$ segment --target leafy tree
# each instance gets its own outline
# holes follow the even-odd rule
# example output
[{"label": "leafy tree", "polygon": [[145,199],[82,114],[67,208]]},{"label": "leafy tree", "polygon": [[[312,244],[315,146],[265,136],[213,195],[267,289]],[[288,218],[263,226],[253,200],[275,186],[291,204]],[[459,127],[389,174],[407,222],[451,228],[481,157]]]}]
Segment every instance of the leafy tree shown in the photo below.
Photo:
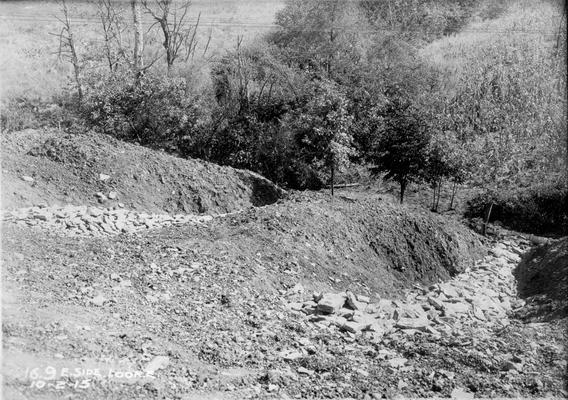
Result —
[{"label": "leafy tree", "polygon": [[279,28],[268,36],[268,41],[282,50],[285,58],[288,62],[315,77],[333,80],[340,83],[345,83],[357,76],[356,72],[364,62],[365,52],[365,44],[369,37],[364,32],[366,25],[366,21],[356,2],[339,0],[289,0],[284,8],[276,14],[275,22]]},{"label": "leafy tree", "polygon": [[383,112],[383,124],[376,137],[371,150],[366,158],[372,163],[371,173],[376,176],[382,173],[387,172],[383,179],[396,181],[400,186],[400,202],[404,202],[404,194],[409,184],[422,179],[428,160],[428,149],[430,137],[423,119],[418,110],[413,107],[409,102],[402,99],[392,100]]},{"label": "leafy tree", "polygon": [[313,97],[302,109],[295,113],[291,113],[287,121],[288,126],[294,133],[295,138],[302,155],[302,159],[324,175],[328,170],[329,174],[332,195],[334,194],[335,172],[347,164],[350,156],[355,154],[351,129],[353,122],[353,118],[348,112],[348,101],[336,84],[327,81],[317,82]]},{"label": "leafy tree", "polygon": [[466,146],[457,140],[453,134],[447,141],[449,154],[448,159],[449,163],[448,168],[448,172],[449,178],[452,184],[452,193],[448,210],[452,210],[454,207],[454,201],[459,186],[467,182],[471,175],[474,168],[473,160]]},{"label": "leafy tree", "polygon": [[239,168],[246,168],[260,173],[281,185],[296,188],[301,188],[318,186],[310,167],[300,159],[300,153],[297,149],[293,131],[283,129],[281,122],[291,110],[298,108],[306,101],[299,97],[307,97],[307,83],[301,74],[280,62],[278,58],[278,49],[262,42],[243,47],[241,37],[237,45],[214,64],[211,73],[215,102],[207,129],[198,136],[184,144],[184,154]]},{"label": "leafy tree", "polygon": [[428,146],[427,162],[423,172],[425,181],[429,183],[433,190],[432,211],[438,212],[438,210],[442,187],[444,179],[448,178],[450,172],[449,169],[450,168],[448,156],[449,156],[446,144],[441,138],[434,136]]},{"label": "leafy tree", "polygon": [[[215,95],[218,104],[231,114],[240,114],[260,106],[282,102],[290,102],[295,100],[304,83],[300,75],[279,61],[278,49],[263,42],[248,46],[242,46],[242,38],[239,38],[234,49],[226,53],[212,68],[212,76]],[[277,118],[281,115],[277,114],[272,117]],[[266,119],[272,118],[268,115]]]},{"label": "leafy tree", "polygon": [[[449,207],[450,211],[453,207],[458,185],[463,184],[468,176],[472,168],[471,161],[464,143],[460,143],[456,137],[454,132],[448,131],[438,131],[432,134],[428,147],[427,158],[427,162],[423,172],[424,180],[431,185],[433,192],[432,211],[438,211],[443,183],[448,180],[452,183],[452,192]],[[435,131],[432,126],[431,131]]]}]

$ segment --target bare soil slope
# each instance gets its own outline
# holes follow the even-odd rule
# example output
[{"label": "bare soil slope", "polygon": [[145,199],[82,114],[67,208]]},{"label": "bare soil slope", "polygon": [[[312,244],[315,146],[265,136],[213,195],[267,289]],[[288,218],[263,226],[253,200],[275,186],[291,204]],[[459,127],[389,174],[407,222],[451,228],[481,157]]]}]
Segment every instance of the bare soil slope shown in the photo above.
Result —
[{"label": "bare soil slope", "polygon": [[[68,135],[55,131],[28,130],[5,135],[2,139],[2,201],[4,210],[40,204],[101,204],[111,206],[121,203],[127,208],[154,212],[219,213],[233,211],[248,207],[273,203],[283,195],[283,191],[266,179],[252,172],[223,167],[201,161],[181,159],[142,147],[118,141],[110,137],[91,133],[82,135]],[[33,178],[33,181],[24,181],[23,176]]]},{"label": "bare soil slope", "polygon": [[[264,264],[282,271],[297,271],[316,289],[350,289],[371,294],[395,296],[402,295],[402,289],[410,287],[414,283],[429,284],[445,280],[471,265],[473,261],[483,255],[484,249],[479,236],[470,231],[458,222],[415,208],[402,207],[385,200],[380,196],[369,195],[365,200],[344,196],[331,199],[326,193],[292,193],[288,201],[278,203],[268,207],[254,209],[216,221],[210,228],[207,246],[213,248],[230,245],[233,255],[250,260],[257,258]],[[298,275],[289,274],[291,282],[298,279]]]},{"label": "bare soil slope", "polygon": [[[296,348],[296,341],[307,334],[306,328],[286,307],[287,293],[300,282],[309,296],[309,288],[333,291],[347,289],[376,298],[376,294],[404,297],[403,289],[413,283],[437,281],[467,266],[482,249],[474,234],[465,233],[465,228],[375,199],[373,201],[336,199],[333,202],[324,194],[293,194],[288,201],[215,219],[205,224],[150,230],[141,234],[95,237],[66,237],[37,225],[34,229],[24,226],[6,225],[3,232],[5,369],[8,372],[8,389],[30,398],[55,398],[73,390],[69,388],[49,391],[30,387],[24,377],[27,366],[53,366],[60,372],[65,367],[100,368],[106,374],[121,367],[103,360],[127,360],[130,369],[139,371],[157,356],[169,357],[171,377],[148,381],[131,379],[123,383],[114,379],[93,384],[79,393],[85,398],[170,397],[196,390],[248,389],[260,383],[264,386],[266,369],[285,366],[281,353]],[[319,352],[311,369],[320,363],[339,375],[341,369],[353,362],[338,354],[336,359]],[[371,381],[363,377],[347,391],[336,391],[329,386],[327,396],[359,395]],[[293,393],[300,394],[300,387],[309,388],[312,383],[290,383]],[[319,397],[317,391],[302,389],[307,397]]]},{"label": "bare soil slope", "polygon": [[514,272],[518,282],[519,295],[527,300],[527,305],[519,315],[525,319],[536,320],[545,320],[561,318],[568,316],[568,237],[535,248],[525,256]]}]

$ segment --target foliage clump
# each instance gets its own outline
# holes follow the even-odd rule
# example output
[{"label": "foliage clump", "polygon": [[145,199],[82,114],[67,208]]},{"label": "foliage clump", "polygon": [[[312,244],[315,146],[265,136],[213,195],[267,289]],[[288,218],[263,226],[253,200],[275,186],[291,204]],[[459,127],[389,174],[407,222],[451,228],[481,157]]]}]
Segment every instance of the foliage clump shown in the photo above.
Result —
[{"label": "foliage clump", "polygon": [[498,221],[510,229],[535,234],[551,234],[564,235],[568,234],[568,189],[565,183],[557,182],[553,184],[537,185],[531,187],[497,192],[483,192],[467,202],[466,218],[480,218],[485,219],[488,207],[492,204],[492,210],[490,215],[489,222]]},{"label": "foliage clump", "polygon": [[409,103],[396,100],[385,109],[382,127],[377,136],[372,148],[367,157],[372,165],[371,170],[374,175],[385,173],[384,179],[396,181],[400,186],[400,202],[403,202],[406,189],[410,183],[420,181],[424,177],[426,165],[428,160],[428,148],[430,140],[429,134],[423,121],[417,111]]},{"label": "foliage clump", "polygon": [[82,113],[87,123],[105,133],[127,141],[134,141],[144,145],[172,149],[176,149],[185,137],[192,134],[197,125],[198,119],[198,113],[196,102],[188,96],[188,90],[185,79],[146,74],[137,82],[130,76],[112,75],[92,84],[87,90],[82,106]]}]

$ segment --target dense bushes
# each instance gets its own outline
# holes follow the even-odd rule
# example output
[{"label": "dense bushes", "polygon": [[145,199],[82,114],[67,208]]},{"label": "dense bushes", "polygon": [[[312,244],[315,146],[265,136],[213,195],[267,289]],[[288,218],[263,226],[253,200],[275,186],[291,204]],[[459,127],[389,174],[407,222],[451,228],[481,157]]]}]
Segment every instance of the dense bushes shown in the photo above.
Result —
[{"label": "dense bushes", "polygon": [[395,26],[400,30],[400,34],[411,40],[432,41],[444,35],[455,33],[465,26],[476,9],[484,10],[487,6],[476,0],[362,0],[361,4],[366,13],[377,27]]},{"label": "dense bushes", "polygon": [[70,98],[64,97],[51,99],[50,101],[39,99],[29,99],[23,98],[10,100],[0,106],[0,125],[3,132],[8,132],[17,131],[25,129],[34,129],[48,127],[53,127],[64,128],[68,127],[76,122],[75,111]]},{"label": "dense bushes", "polygon": [[468,202],[466,216],[472,218],[485,218],[491,204],[493,204],[490,217],[490,222],[499,221],[507,227],[515,230],[537,234],[568,234],[568,189],[565,183],[556,183],[523,189],[496,192],[492,193],[488,192],[480,194]]},{"label": "dense bushes", "polygon": [[186,81],[180,78],[171,78],[164,76],[149,74],[143,75],[137,83],[130,74],[115,74],[101,79],[87,88],[86,93],[82,106],[82,114],[87,122],[101,131],[126,141],[134,141],[143,145],[173,149],[177,149],[184,137],[192,134],[197,127],[198,112],[195,99],[189,98]]},{"label": "dense bushes", "polygon": [[[339,0],[290,0],[275,16],[276,29],[246,44],[240,37],[235,46],[210,59],[178,61],[176,68],[146,53],[147,65],[124,43],[105,38],[106,47],[122,55],[107,66],[101,57],[85,57],[79,66],[90,73],[76,82],[84,94],[79,114],[90,127],[124,140],[166,150],[185,157],[191,157],[258,172],[283,187],[299,189],[318,189],[333,181],[341,166],[368,168],[378,176],[396,180],[401,185],[401,201],[408,183],[425,182],[433,188],[432,210],[437,210],[443,185],[452,182],[452,203],[459,185],[465,182],[485,187],[525,187],[559,172],[566,164],[565,72],[559,73],[564,55],[558,50],[565,41],[565,32],[554,40],[541,41],[537,36],[478,34],[523,26],[536,31],[544,31],[556,8],[545,0],[534,7],[508,7],[499,21],[482,21],[501,14],[506,8],[492,6],[493,1],[403,0],[346,2]],[[2,121],[16,129],[35,124],[27,106],[11,120]],[[530,218],[533,203],[548,204],[540,194],[522,198],[520,210]],[[472,203],[471,209],[483,209],[486,202],[482,197]],[[473,30],[452,35],[474,19]]]}]

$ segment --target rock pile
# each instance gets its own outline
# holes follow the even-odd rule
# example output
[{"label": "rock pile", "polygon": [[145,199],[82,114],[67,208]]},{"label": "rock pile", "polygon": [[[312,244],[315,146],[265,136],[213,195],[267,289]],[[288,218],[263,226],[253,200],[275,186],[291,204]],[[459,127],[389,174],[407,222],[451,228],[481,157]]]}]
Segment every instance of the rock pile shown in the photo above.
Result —
[{"label": "rock pile", "polygon": [[73,235],[103,236],[124,233],[130,234],[149,229],[175,225],[204,223],[211,220],[213,216],[186,215],[182,214],[176,215],[139,213],[118,207],[113,209],[88,206],[76,206],[69,205],[62,207],[29,207],[3,213],[2,220],[6,222],[27,226],[34,226],[57,231],[64,234]]},{"label": "rock pile", "polygon": [[450,335],[457,336],[466,335],[469,328],[491,328],[503,326],[508,323],[507,316],[510,311],[523,306],[523,301],[516,298],[516,286],[512,271],[528,243],[515,243],[509,241],[497,244],[485,258],[455,278],[447,282],[435,284],[427,288],[416,287],[407,293],[405,300],[397,300],[381,299],[373,303],[367,296],[357,296],[350,292],[338,293],[314,294],[311,300],[301,303],[293,303],[289,305],[291,309],[306,314],[311,322],[343,331],[352,335],[364,334],[378,340],[387,335],[399,332],[409,335],[421,333],[440,337]]}]

